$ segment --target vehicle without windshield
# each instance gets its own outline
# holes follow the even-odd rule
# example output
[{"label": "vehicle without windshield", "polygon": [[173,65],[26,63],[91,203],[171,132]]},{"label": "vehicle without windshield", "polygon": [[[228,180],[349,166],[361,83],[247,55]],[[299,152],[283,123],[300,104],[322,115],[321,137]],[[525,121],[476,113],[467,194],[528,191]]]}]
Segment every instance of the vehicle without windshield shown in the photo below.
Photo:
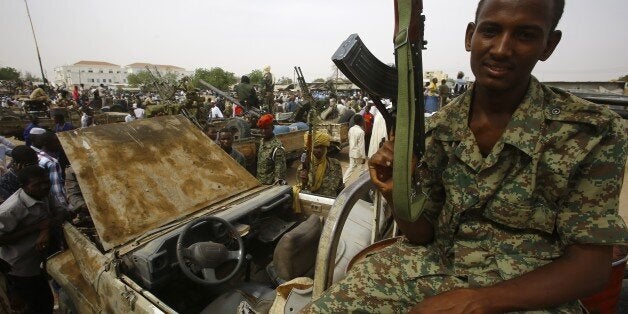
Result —
[{"label": "vehicle without windshield", "polygon": [[[182,116],[165,116],[119,124],[104,125],[61,133],[59,138],[75,172],[92,221],[81,225],[64,224],[63,229],[68,248],[50,258],[46,264],[47,271],[61,287],[61,307],[80,313],[130,313],[220,312],[233,311],[245,303],[263,312],[268,310],[275,297],[274,287],[285,281],[304,276],[341,278],[349,259],[372,241],[371,221],[374,206],[363,197],[348,199],[340,195],[336,206],[333,199],[300,193],[303,213],[296,215],[292,213],[292,190],[290,186],[261,184],[188,120]],[[321,247],[334,247],[333,252],[320,254],[320,258],[333,260],[330,269],[313,271],[322,233]],[[347,224],[348,228],[337,228],[340,204],[343,214],[354,208]],[[362,177],[360,185],[364,197],[369,177]],[[381,223],[376,233],[381,234],[386,224]],[[327,216],[327,224],[324,232],[321,220]]]}]

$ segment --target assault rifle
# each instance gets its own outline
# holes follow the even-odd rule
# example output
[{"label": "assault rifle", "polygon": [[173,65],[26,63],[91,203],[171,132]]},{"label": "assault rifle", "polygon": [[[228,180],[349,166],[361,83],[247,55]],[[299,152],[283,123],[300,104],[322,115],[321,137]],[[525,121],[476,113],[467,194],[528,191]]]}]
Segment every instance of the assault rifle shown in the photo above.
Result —
[{"label": "assault rifle", "polygon": [[[313,144],[314,128],[313,117],[315,113],[314,106],[315,102],[312,96],[306,83],[302,72],[300,67],[296,66],[294,67],[297,77],[297,81],[300,87],[303,96],[305,100],[309,105],[307,112],[307,116],[306,120],[308,125],[308,136],[305,145],[305,152],[302,154],[301,159],[302,169],[307,170],[309,175],[309,171],[311,160],[311,156],[313,149]],[[304,186],[304,189],[309,189],[310,182],[310,178],[308,176],[308,181],[306,186]],[[305,107],[301,111],[305,110]]]},{"label": "assault rifle", "polygon": [[[395,0],[395,34],[394,39],[396,68],[388,66],[377,59],[364,45],[357,34],[353,34],[340,46],[332,58],[334,62],[347,78],[374,97],[389,98],[396,102],[397,116],[395,127],[395,151],[393,167],[393,178],[394,182],[393,197],[397,217],[407,221],[415,221],[421,214],[425,200],[424,195],[414,192],[412,176],[412,154],[420,159],[425,151],[424,118],[424,100],[422,90],[422,63],[421,50],[425,49],[424,30],[425,16],[421,14],[423,7],[421,0]],[[387,114],[380,101],[375,103],[380,113]]]},{"label": "assault rifle", "polygon": [[365,91],[374,102],[375,106],[383,116],[387,126],[387,130],[391,130],[395,124],[392,116],[381,102],[381,99],[389,99],[393,100],[397,98],[397,69],[385,64],[379,60],[373,55],[362,41],[358,34],[351,34],[340,46],[332,56],[332,60],[343,74],[353,83]]}]

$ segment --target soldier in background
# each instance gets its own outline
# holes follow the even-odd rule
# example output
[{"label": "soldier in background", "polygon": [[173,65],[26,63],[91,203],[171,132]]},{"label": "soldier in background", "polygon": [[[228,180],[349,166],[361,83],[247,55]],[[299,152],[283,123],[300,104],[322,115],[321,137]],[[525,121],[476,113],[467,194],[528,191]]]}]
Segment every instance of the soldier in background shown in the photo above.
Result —
[{"label": "soldier in background", "polygon": [[[304,169],[301,164],[297,170],[297,185],[300,190],[308,191],[315,194],[330,197],[336,197],[344,187],[343,180],[343,176],[340,161],[334,158],[327,157],[327,152],[331,142],[331,138],[328,133],[320,131],[316,131],[314,135],[310,166],[309,169]],[[309,134],[305,133],[305,143],[309,142],[307,138]]]},{"label": "soldier in background", "polygon": [[246,160],[243,154],[234,148],[232,146],[234,138],[233,132],[229,129],[220,129],[217,136],[218,138],[218,143],[222,149],[226,152],[243,167],[246,167]]},{"label": "soldier in background", "polygon": [[274,82],[273,77],[270,71],[272,69],[267,65],[263,67],[263,77],[261,85],[261,94],[263,98],[263,110],[273,115],[274,95]]},{"label": "soldier in background", "polygon": [[276,138],[273,132],[273,125],[274,117],[270,114],[266,114],[261,116],[256,125],[262,130],[263,139],[260,142],[257,158],[257,177],[262,184],[273,184],[277,183],[282,184],[286,183],[285,179],[287,170],[285,154],[285,150],[280,140]]},{"label": "soldier in background", "polygon": [[441,85],[438,87],[440,100],[440,108],[444,107],[447,104],[451,91],[450,87],[445,83],[447,83],[446,79],[442,79],[441,81]]},{"label": "soldier in background", "polygon": [[454,87],[453,89],[454,97],[456,97],[461,94],[467,90],[467,83],[465,79],[464,78],[464,73],[460,70],[457,75],[457,79],[455,81]]},{"label": "soldier in background", "polygon": [[234,87],[234,91],[236,92],[236,96],[242,106],[249,110],[252,107],[258,108],[259,102],[256,92],[254,88],[250,83],[250,80],[248,76],[245,75],[241,77],[241,82]]},{"label": "soldier in background", "polygon": [[48,94],[45,90],[45,86],[44,84],[40,84],[30,95],[30,100],[37,101],[45,102],[46,103],[50,102],[50,99]]},{"label": "soldier in background", "polygon": [[60,96],[59,98],[51,108],[57,107],[62,108],[69,108],[73,106],[73,103],[68,97],[69,94],[67,90],[63,90],[60,92]]}]

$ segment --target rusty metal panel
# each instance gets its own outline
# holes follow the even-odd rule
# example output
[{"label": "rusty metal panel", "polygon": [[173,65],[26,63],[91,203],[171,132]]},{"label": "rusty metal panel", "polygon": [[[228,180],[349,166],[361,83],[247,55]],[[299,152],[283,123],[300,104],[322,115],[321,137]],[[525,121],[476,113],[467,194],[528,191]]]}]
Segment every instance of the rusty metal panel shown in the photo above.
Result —
[{"label": "rusty metal panel", "polygon": [[125,243],[147,232],[261,184],[256,179],[184,117],[180,116],[165,116],[148,119],[142,119],[127,123],[103,125],[59,133],[59,138],[76,174],[80,186],[104,249],[108,250]]},{"label": "rusty metal panel", "polygon": [[46,263],[46,268],[47,272],[64,290],[71,300],[78,313],[97,313],[101,312],[99,297],[93,285],[86,281],[82,275],[74,257],[70,251],[67,250],[48,259]]}]

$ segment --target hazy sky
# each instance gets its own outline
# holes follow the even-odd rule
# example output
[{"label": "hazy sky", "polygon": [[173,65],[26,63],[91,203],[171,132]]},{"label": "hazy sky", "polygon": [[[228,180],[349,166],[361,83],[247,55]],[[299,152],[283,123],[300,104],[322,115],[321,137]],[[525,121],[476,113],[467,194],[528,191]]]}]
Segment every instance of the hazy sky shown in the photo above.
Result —
[{"label": "hazy sky", "polygon": [[[356,32],[379,59],[387,63],[394,62],[392,45],[393,17],[393,0],[178,0],[28,0],[30,10],[47,76],[53,77],[53,68],[83,60],[104,61],[122,65],[138,62],[176,65],[188,69],[220,67],[239,76],[268,64],[277,78],[281,76],[293,77],[293,65],[301,66],[307,81],[331,75],[331,56],[344,39]],[[628,5],[627,0],[567,0],[566,11],[558,28],[564,31],[563,39],[554,55],[546,63],[539,63],[534,73],[540,80],[609,80],[628,73],[628,42],[626,37]],[[465,27],[473,19],[476,0],[424,0],[428,49],[424,54],[424,70],[444,70],[452,76],[460,69],[471,76],[463,44]],[[23,0],[0,0],[0,40],[0,66],[9,66],[39,75],[34,43]]]}]

